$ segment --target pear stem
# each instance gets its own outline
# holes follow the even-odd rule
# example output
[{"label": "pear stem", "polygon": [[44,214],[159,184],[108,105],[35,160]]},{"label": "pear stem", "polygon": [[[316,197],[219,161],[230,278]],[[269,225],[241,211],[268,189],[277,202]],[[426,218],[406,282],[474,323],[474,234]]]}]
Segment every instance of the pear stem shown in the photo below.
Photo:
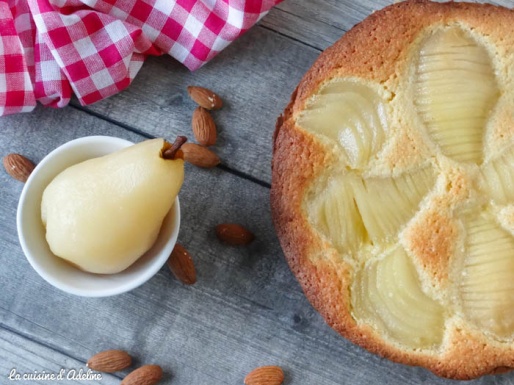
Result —
[{"label": "pear stem", "polygon": [[185,142],[186,144],[187,138],[184,136],[177,136],[177,137],[172,145],[162,153],[162,157],[165,159],[171,159],[182,158],[183,154],[182,155],[182,151],[179,151],[181,147]]}]

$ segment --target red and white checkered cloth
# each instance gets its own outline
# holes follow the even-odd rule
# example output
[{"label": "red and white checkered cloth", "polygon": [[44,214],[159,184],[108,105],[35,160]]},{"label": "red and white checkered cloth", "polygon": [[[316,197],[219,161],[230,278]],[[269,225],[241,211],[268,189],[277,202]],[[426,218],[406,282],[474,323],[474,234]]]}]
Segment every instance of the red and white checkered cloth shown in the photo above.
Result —
[{"label": "red and white checkered cloth", "polygon": [[0,0],[0,115],[31,111],[36,106],[36,102],[53,107],[62,107],[68,104],[73,92],[82,104],[90,104],[121,91],[129,85],[141,67],[146,56],[168,53],[191,70],[198,69],[264,16],[270,8],[282,0]]}]

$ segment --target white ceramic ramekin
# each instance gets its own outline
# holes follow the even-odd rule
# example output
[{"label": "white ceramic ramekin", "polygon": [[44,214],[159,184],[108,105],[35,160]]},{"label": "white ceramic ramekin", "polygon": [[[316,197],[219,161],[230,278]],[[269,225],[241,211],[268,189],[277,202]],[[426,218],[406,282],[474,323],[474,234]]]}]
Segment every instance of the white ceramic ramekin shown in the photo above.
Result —
[{"label": "white ceramic ramekin", "polygon": [[45,231],[41,219],[41,202],[43,191],[53,178],[63,170],[72,165],[88,159],[105,155],[133,144],[129,141],[115,137],[101,136],[91,136],[73,140],[59,147],[46,156],[35,168],[24,186],[18,205],[17,218],[17,228],[20,242],[23,250],[30,264],[42,278],[57,288],[72,294],[88,297],[103,297],[123,293],[135,288],[144,283],[157,273],[167,260],[177,240],[180,223],[180,206],[178,197],[164,221],[157,240],[151,249],[135,263],[123,272],[107,275],[87,273],[76,268],[54,255],[50,250],[45,237]]}]

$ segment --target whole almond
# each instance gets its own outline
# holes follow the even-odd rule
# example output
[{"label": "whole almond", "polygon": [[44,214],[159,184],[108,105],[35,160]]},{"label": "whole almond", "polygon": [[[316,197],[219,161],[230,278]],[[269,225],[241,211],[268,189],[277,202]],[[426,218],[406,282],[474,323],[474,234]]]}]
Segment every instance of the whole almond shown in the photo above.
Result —
[{"label": "whole almond", "polygon": [[19,154],[12,153],[7,155],[3,159],[3,164],[5,169],[9,175],[18,180],[22,182],[26,182],[31,173],[35,167],[34,163],[27,158]]},{"label": "whole almond", "polygon": [[232,223],[227,223],[223,224],[216,225],[216,234],[219,240],[231,245],[245,245],[251,243],[255,238],[254,234],[240,224]]},{"label": "whole almond", "polygon": [[176,278],[180,280],[183,283],[189,285],[196,283],[196,272],[194,264],[191,256],[187,250],[180,244],[177,243],[174,248],[167,262],[168,266]]},{"label": "whole almond", "polygon": [[187,89],[190,96],[193,101],[194,101],[200,106],[206,109],[211,110],[220,109],[223,104],[222,100],[217,94],[210,90],[206,88],[197,86],[188,86]]},{"label": "whole almond", "polygon": [[154,385],[158,383],[162,379],[163,373],[162,368],[157,365],[145,365],[130,373],[125,377],[121,383],[121,385]]},{"label": "whole almond", "polygon": [[184,143],[181,148],[183,159],[187,162],[199,167],[206,168],[210,168],[214,167],[220,163],[219,157],[213,152],[205,147],[197,144],[191,143]]},{"label": "whole almond", "polygon": [[195,138],[201,145],[208,146],[214,145],[216,142],[217,132],[215,123],[209,111],[202,107],[197,107],[193,113],[192,120],[192,128]]},{"label": "whole almond", "polygon": [[283,383],[284,379],[284,374],[282,369],[278,366],[263,366],[257,368],[253,370],[245,377],[244,382],[247,385],[279,385]]},{"label": "whole almond", "polygon": [[132,360],[129,354],[122,350],[108,350],[97,353],[88,360],[87,365],[90,369],[102,372],[112,373],[115,372],[120,371],[128,367],[132,364]]}]

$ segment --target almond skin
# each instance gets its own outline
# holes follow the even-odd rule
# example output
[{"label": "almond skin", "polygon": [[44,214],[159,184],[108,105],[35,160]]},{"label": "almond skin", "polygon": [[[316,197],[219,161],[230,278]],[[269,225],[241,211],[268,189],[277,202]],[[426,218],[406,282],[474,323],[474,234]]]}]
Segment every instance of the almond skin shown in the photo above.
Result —
[{"label": "almond skin", "polygon": [[284,379],[284,374],[282,369],[278,366],[263,366],[257,368],[253,370],[245,377],[244,381],[245,385],[279,385],[283,383]]},{"label": "almond skin", "polygon": [[202,107],[197,107],[193,113],[192,120],[192,128],[194,136],[198,143],[205,146],[211,146],[215,144],[217,136],[217,132],[215,123],[209,111]]},{"label": "almond skin", "polygon": [[107,350],[98,353],[91,357],[86,364],[88,368],[98,371],[102,372],[111,373],[115,372],[120,371],[128,367],[132,364],[132,360],[129,354],[122,350]]},{"label": "almond skin", "polygon": [[6,171],[9,175],[18,180],[25,183],[35,167],[34,163],[27,158],[22,155],[13,153],[6,155],[3,159],[3,164]]},{"label": "almond skin", "polygon": [[163,373],[162,368],[157,365],[145,365],[130,373],[125,377],[121,383],[121,385],[154,385],[158,383],[162,379]]},{"label": "almond skin", "polygon": [[240,224],[232,223],[227,223],[223,224],[216,225],[216,234],[219,240],[228,244],[237,246],[238,245],[246,245],[252,242],[255,238],[254,234]]},{"label": "almond skin", "polygon": [[223,104],[222,100],[217,94],[210,90],[206,88],[197,86],[188,86],[187,90],[192,100],[196,102],[200,106],[204,108],[209,110],[213,110],[220,109]]},{"label": "almond skin", "polygon": [[213,152],[205,147],[197,144],[191,143],[184,143],[180,149],[184,160],[196,166],[204,168],[210,168],[214,167],[220,163],[219,157]]},{"label": "almond skin", "polygon": [[194,284],[196,281],[196,272],[194,264],[191,256],[187,250],[180,244],[177,243],[174,248],[167,262],[168,266],[175,277],[185,284],[188,285]]}]

